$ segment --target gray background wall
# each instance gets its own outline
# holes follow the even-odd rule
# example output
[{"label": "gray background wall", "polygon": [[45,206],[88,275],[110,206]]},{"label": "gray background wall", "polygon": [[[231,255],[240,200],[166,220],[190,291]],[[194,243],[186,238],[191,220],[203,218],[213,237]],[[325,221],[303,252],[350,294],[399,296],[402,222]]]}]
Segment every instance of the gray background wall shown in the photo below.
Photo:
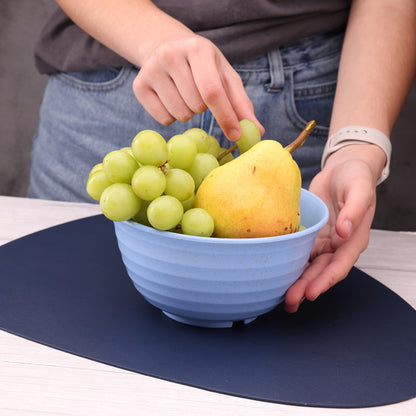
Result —
[{"label": "gray background wall", "polygon": [[[54,0],[0,0],[0,195],[24,196],[27,187],[30,164],[30,152],[31,142],[38,120],[38,109],[41,102],[43,89],[47,79],[36,72],[33,61],[33,45],[45,21],[56,7]],[[416,195],[414,183],[416,172],[415,164],[416,150],[416,130],[415,126],[416,112],[416,81],[409,95],[392,135],[394,146],[391,175],[388,181],[378,187],[378,204],[373,227],[393,230],[409,230],[416,231]]]}]

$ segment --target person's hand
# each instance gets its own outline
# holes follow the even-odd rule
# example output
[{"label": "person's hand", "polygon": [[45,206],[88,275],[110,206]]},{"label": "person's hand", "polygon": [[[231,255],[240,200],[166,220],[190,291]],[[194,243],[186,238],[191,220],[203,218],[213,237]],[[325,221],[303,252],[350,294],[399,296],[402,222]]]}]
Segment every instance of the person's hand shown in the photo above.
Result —
[{"label": "person's hand", "polygon": [[255,121],[263,135],[264,129],[255,117],[253,106],[244,89],[242,80],[217,47],[210,41],[192,33],[181,35],[160,44],[145,58],[138,75],[133,84],[133,89],[136,97],[146,110],[159,122],[164,125],[168,125],[177,120],[184,122],[192,118],[195,113],[203,113],[208,107],[228,139],[235,141],[241,137],[240,119],[249,119]]},{"label": "person's hand", "polygon": [[310,186],[310,190],[324,201],[329,209],[329,221],[319,232],[312,251],[310,261],[301,277],[288,289],[285,299],[285,309],[289,312],[296,312],[304,299],[313,301],[321,294],[346,277],[360,255],[368,245],[370,229],[375,212],[376,198],[374,171],[365,161],[358,159],[349,159],[338,162],[335,160],[328,164],[313,180]]}]

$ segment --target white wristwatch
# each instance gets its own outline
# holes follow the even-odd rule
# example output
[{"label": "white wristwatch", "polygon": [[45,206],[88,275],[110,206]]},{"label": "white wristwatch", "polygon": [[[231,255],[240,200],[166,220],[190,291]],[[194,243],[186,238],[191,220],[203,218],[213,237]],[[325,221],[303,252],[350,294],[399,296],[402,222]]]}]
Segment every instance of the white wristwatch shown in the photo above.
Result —
[{"label": "white wristwatch", "polygon": [[374,144],[381,148],[386,155],[386,163],[382,172],[377,181],[377,185],[381,183],[389,176],[390,170],[390,164],[392,147],[391,142],[387,135],[379,130],[373,128],[351,125],[342,128],[328,138],[322,157],[321,166],[323,168],[328,157],[333,153],[343,147],[349,145],[369,144]]}]

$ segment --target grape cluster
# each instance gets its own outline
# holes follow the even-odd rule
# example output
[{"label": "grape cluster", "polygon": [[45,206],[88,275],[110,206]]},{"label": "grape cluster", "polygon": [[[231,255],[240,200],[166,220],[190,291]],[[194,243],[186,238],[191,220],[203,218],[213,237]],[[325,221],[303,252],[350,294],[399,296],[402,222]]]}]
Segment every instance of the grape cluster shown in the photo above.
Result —
[{"label": "grape cluster", "polygon": [[88,194],[99,202],[103,214],[112,221],[132,220],[165,231],[170,230],[190,235],[211,236],[214,230],[214,222],[209,213],[202,209],[194,207],[195,193],[205,177],[215,168],[232,160],[233,156],[230,151],[238,147],[242,154],[261,139],[259,131],[255,123],[249,120],[242,120],[240,124],[242,129],[242,135],[235,146],[229,149],[222,148],[216,138],[199,128],[193,128],[172,137],[167,142],[158,132],[151,130],[144,130],[138,133],[131,142],[131,146],[112,151],[105,156],[102,161],[91,169],[86,186]]},{"label": "grape cluster", "polygon": [[225,151],[220,145],[217,139],[197,127],[170,138],[168,142],[157,132],[152,130],[143,130],[134,137],[130,147],[125,147],[108,153],[103,160],[91,169],[86,187],[88,194],[100,203],[101,210],[106,217],[113,221],[133,220],[142,224],[149,225],[159,230],[176,230],[190,235],[211,236],[214,229],[214,223],[211,216],[202,209],[193,207],[195,193],[205,176],[215,168],[233,159],[231,152],[219,160],[216,158]]}]

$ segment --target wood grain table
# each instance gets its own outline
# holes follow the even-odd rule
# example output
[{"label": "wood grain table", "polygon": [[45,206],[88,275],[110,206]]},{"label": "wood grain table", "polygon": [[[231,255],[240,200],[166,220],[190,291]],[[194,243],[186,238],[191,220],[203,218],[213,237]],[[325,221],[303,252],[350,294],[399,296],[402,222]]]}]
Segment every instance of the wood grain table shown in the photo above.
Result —
[{"label": "wood grain table", "polygon": [[[166,381],[124,370],[70,354],[0,331],[0,415],[9,416],[43,415],[64,416],[84,415],[89,416],[159,415],[232,416],[276,415],[329,416],[384,416],[416,416],[416,398],[392,405],[357,409],[340,409],[314,408],[275,404],[225,395]],[[393,290],[416,309],[416,233],[371,230],[369,248],[361,256],[356,266]],[[102,213],[97,204],[59,202],[0,196],[0,245],[26,235],[65,222]]]}]

